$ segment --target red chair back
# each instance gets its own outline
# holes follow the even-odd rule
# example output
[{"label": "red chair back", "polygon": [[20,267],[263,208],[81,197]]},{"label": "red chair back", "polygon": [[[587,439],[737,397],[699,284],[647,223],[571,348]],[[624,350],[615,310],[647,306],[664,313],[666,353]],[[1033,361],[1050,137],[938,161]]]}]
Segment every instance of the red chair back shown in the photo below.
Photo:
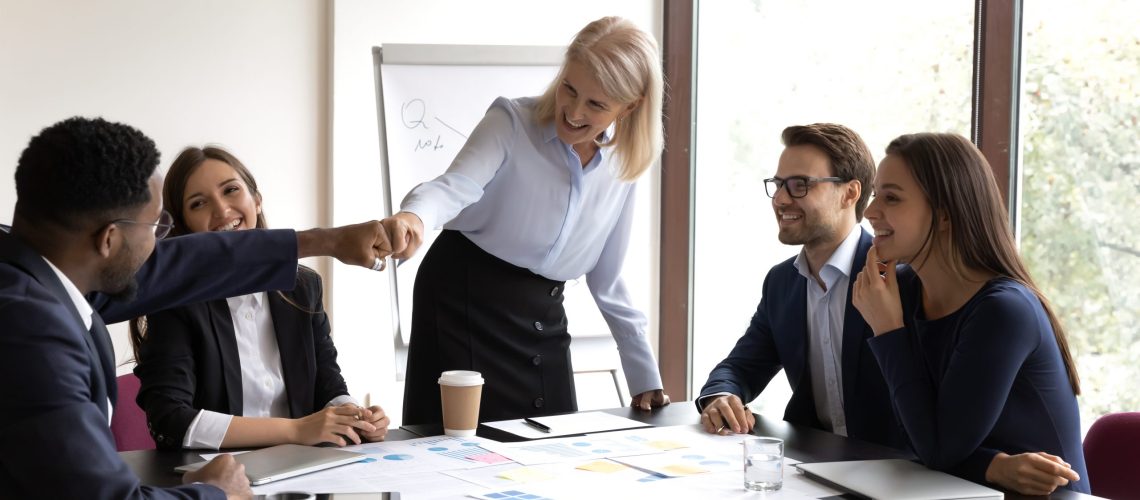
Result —
[{"label": "red chair back", "polygon": [[1083,443],[1086,465],[1092,493],[1097,496],[1118,500],[1125,499],[1140,499],[1140,412],[1124,412],[1104,415],[1095,422],[1089,430]]},{"label": "red chair back", "polygon": [[140,381],[135,375],[130,373],[117,377],[118,391],[118,402],[113,412],[110,426],[118,451],[148,450],[155,449],[155,444],[148,431],[146,416],[142,409],[136,404],[135,400],[140,388]]}]

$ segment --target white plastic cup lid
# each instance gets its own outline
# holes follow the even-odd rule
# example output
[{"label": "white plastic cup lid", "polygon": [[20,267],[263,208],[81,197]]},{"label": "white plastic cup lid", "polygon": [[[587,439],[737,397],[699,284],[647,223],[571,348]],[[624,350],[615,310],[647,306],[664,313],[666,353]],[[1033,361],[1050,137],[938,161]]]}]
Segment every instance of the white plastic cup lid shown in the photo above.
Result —
[{"label": "white plastic cup lid", "polygon": [[475,371],[453,370],[455,371],[444,371],[438,380],[438,384],[452,386],[469,386],[484,385],[484,380],[480,373]]}]

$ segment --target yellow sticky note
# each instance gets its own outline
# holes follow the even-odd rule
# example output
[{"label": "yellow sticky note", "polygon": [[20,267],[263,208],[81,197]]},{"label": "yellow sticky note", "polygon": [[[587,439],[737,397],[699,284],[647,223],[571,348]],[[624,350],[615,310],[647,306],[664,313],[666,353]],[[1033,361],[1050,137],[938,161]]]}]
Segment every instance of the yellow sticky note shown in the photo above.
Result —
[{"label": "yellow sticky note", "polygon": [[580,465],[575,468],[582,470],[604,473],[614,473],[626,469],[626,466],[610,461],[605,461],[599,460]]},{"label": "yellow sticky note", "polygon": [[545,470],[528,467],[523,467],[507,471],[500,473],[497,477],[518,482],[541,481],[553,479],[555,477]]},{"label": "yellow sticky note", "polygon": [[662,450],[667,451],[675,449],[686,448],[687,445],[674,441],[664,440],[657,440],[646,443],[648,446]]},{"label": "yellow sticky note", "polygon": [[700,467],[684,464],[676,464],[672,465],[669,465],[663,468],[664,471],[672,475],[691,475],[705,473],[709,471]]}]

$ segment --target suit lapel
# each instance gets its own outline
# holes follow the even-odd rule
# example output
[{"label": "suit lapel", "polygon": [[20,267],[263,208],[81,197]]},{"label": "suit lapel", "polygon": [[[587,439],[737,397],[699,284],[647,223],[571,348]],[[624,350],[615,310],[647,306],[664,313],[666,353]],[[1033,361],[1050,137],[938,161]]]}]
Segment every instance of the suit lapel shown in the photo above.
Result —
[{"label": "suit lapel", "polygon": [[114,359],[114,354],[109,332],[99,314],[95,313],[92,317],[92,326],[89,332],[97,352],[98,364],[101,368],[100,373],[105,384],[107,396],[112,406],[117,405],[117,384],[115,376]]},{"label": "suit lapel", "polygon": [[[55,296],[58,301],[69,311],[75,329],[82,336],[91,356],[91,378],[90,383],[91,399],[100,409],[105,416],[109,416],[106,400],[113,404],[117,396],[117,387],[114,377],[113,361],[114,357],[109,335],[101,319],[94,323],[91,330],[86,329],[84,322],[60,279],[43,258],[31,248],[26,246],[18,237],[6,232],[0,232],[0,261],[7,262],[19,268],[32,277]],[[98,319],[98,313],[92,315],[93,320]]]},{"label": "suit lapel", "polygon": [[[789,332],[797,332],[797,334],[783,336],[791,342],[789,351],[792,355],[791,359],[798,360],[800,375],[796,382],[802,386],[808,379],[804,379],[810,371],[808,368],[809,364],[807,344],[809,335],[807,322],[806,289],[807,281],[793,268],[794,276],[792,280],[789,293],[791,298],[789,310],[793,312],[789,317],[789,323],[787,327]],[[806,387],[810,390],[810,383]]]},{"label": "suit lapel", "polygon": [[864,266],[871,243],[871,236],[861,229],[861,233],[858,246],[852,263],[845,305],[845,311],[843,327],[842,365],[843,377],[843,389],[845,406],[855,403],[854,398],[854,389],[857,385],[858,369],[863,345],[870,336],[870,330],[866,326],[860,313],[852,304],[852,297],[854,286],[854,278]]},{"label": "suit lapel", "polygon": [[224,298],[207,302],[208,313],[212,332],[219,347],[219,354],[228,405],[230,414],[241,415],[243,411],[243,401],[242,378],[240,360],[236,339],[235,329],[228,304]]},{"label": "suit lapel", "polygon": [[787,312],[780,314],[784,319],[773,326],[775,338],[780,345],[780,350],[793,392],[785,412],[785,419],[805,425],[819,426],[813,397],[808,349],[809,336],[807,317],[807,281],[789,262],[788,277],[786,281],[786,302],[776,305],[773,309]]},{"label": "suit lapel", "polygon": [[278,292],[271,291],[266,293],[271,317],[281,358],[282,376],[285,387],[286,398],[292,418],[299,418],[308,414],[310,408],[301,406],[300,396],[305,391],[301,391],[302,381],[306,379],[304,349],[303,343],[306,339],[300,338],[300,322],[306,319],[297,317],[295,307],[289,304],[285,300]]},{"label": "suit lapel", "polygon": [[103,367],[102,358],[98,353],[99,349],[96,345],[93,332],[87,331],[83,336],[85,342],[91,355],[90,392],[91,400],[110,421],[110,416],[107,410],[108,404],[113,404],[108,392],[112,386],[108,384]]},{"label": "suit lapel", "polygon": [[23,244],[16,236],[0,233],[0,261],[6,261],[18,267],[34,278],[54,295],[71,313],[72,318],[80,329],[85,329],[85,318],[81,318],[79,313],[75,308],[70,296],[56,274],[49,266],[42,256]]}]

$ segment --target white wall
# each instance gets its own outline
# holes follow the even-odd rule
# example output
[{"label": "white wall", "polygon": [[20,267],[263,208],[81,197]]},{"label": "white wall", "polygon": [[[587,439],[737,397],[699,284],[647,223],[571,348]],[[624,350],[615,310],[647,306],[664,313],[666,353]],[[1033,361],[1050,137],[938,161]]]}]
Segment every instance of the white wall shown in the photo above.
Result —
[{"label": "white wall", "polygon": [[[328,223],[327,203],[328,177],[327,160],[328,4],[312,1],[241,0],[197,0],[190,2],[140,0],[102,0],[97,2],[56,0],[17,1],[5,0],[0,5],[0,223],[10,223],[15,202],[14,173],[18,157],[32,135],[48,125],[73,115],[97,116],[134,125],[155,140],[162,154],[160,169],[164,170],[185,145],[219,142],[237,155],[254,173],[264,194],[264,204],[270,223],[276,227],[311,227]],[[121,327],[112,327],[120,362],[129,359]]]},{"label": "white wall", "polygon": [[[387,43],[447,44],[566,45],[586,23],[606,15],[622,15],[661,38],[662,0],[611,1],[603,0],[577,0],[570,2],[519,0],[487,0],[474,2],[454,0],[335,0],[333,11],[332,154],[333,161],[332,202],[334,224],[350,223],[383,213],[371,47]],[[394,358],[387,277],[337,264],[333,265],[337,339],[340,358],[354,394],[361,390],[370,394],[373,403],[382,404],[398,422],[403,388],[394,378]],[[658,190],[652,184],[642,191],[641,199],[655,200]],[[648,314],[655,321],[656,297],[651,298]],[[658,240],[655,233],[641,238],[649,246]],[[643,266],[656,270],[655,261]]]},{"label": "white wall", "polygon": [[[623,15],[661,37],[662,0],[543,2],[523,0],[345,0],[335,1],[223,0],[169,1],[165,0],[37,1],[0,0],[0,223],[9,223],[16,196],[12,177],[19,155],[31,136],[47,126],[72,115],[98,116],[135,125],[154,139],[163,155],[163,170],[184,146],[211,142],[226,145],[254,171],[264,193],[266,211],[272,226],[301,228],[376,219],[382,215],[371,46],[389,43],[565,45],[584,24],[604,15]],[[395,382],[386,275],[336,264],[317,266],[328,282],[328,303],[342,367],[353,394],[398,413],[403,389]],[[112,327],[120,362],[129,358],[121,328]],[[639,198],[656,200],[656,183],[652,181]],[[655,296],[646,311],[655,320]],[[656,270],[656,261],[640,267]],[[656,233],[642,239],[656,243]]]}]

